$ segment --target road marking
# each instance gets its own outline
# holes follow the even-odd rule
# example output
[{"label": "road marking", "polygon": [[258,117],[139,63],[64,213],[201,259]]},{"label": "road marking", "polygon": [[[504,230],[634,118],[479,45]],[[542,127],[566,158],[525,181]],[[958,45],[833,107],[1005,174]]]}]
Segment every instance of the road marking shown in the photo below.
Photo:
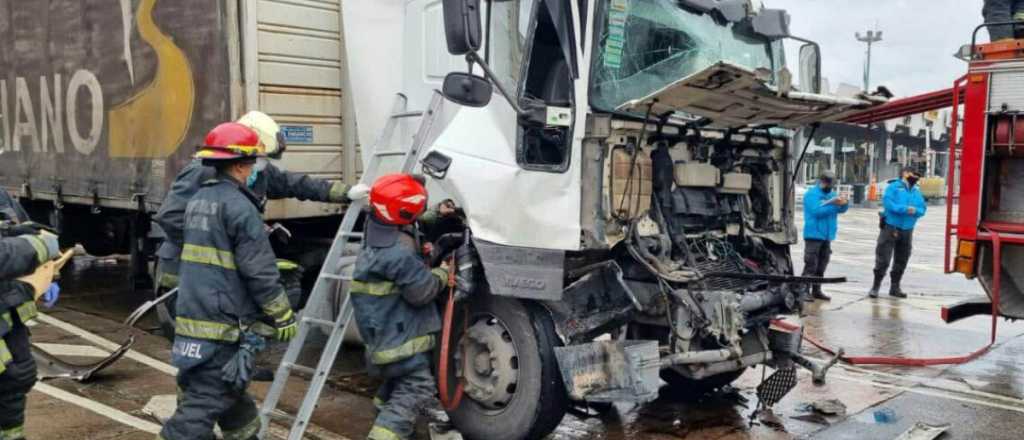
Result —
[{"label": "road marking", "polygon": [[[58,328],[81,338],[106,350],[115,351],[121,346],[104,338],[69,323],[43,313],[39,313],[38,321]],[[133,350],[128,350],[125,357],[170,375],[177,376],[177,368],[158,360]]]},{"label": "road marking", "polygon": [[42,393],[77,406],[120,423],[148,433],[155,434],[159,433],[161,429],[159,425],[134,416],[93,400],[73,394],[45,383],[36,383],[33,389]]},{"label": "road marking", "polygon": [[834,373],[828,376],[837,378],[841,380],[874,386],[880,388],[891,389],[933,397],[938,397],[956,401],[975,404],[988,407],[1012,411],[1024,414],[1024,409],[1020,406],[1007,405],[976,399],[951,395],[947,393],[932,391],[928,389],[913,388],[905,386],[878,382],[872,380],[855,378],[839,374]]},{"label": "road marking", "polygon": [[66,356],[71,357],[107,357],[110,353],[94,346],[86,345],[58,344],[50,343],[34,343],[35,346],[50,354],[58,357],[62,357]]}]

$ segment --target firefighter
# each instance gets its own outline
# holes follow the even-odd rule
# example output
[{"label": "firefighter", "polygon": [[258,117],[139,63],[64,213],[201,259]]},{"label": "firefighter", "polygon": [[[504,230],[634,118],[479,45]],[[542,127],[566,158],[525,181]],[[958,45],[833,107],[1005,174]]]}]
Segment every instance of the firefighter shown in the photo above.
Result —
[{"label": "firefighter", "polygon": [[[34,291],[32,286],[15,278],[32,272],[41,264],[60,255],[57,237],[51,234],[39,234],[30,227],[11,226],[4,229],[5,238],[0,239],[0,338],[0,416],[0,439],[7,440],[25,439],[24,426],[26,396],[36,382],[36,365],[31,353],[27,323],[37,316]],[[52,302],[56,302],[55,283],[45,295]]]},{"label": "firefighter", "polygon": [[[804,237],[805,247],[803,276],[810,276],[823,277],[830,259],[831,252],[831,243],[836,237],[838,221],[838,215],[846,212],[849,208],[848,200],[834,191],[835,173],[827,169],[820,175],[817,185],[807,191],[804,197]],[[811,289],[811,294],[809,300],[818,299],[829,301],[830,297],[822,292],[820,284],[815,284]]]},{"label": "firefighter", "polygon": [[[985,0],[982,13],[986,23],[1004,23],[1012,21],[1024,21],[1024,0]],[[991,41],[992,42],[1020,37],[1021,32],[1016,29],[1017,26],[988,26]]]},{"label": "firefighter", "polygon": [[[440,315],[434,300],[447,286],[448,272],[442,268],[431,269],[425,264],[413,234],[406,230],[425,212],[427,193],[421,181],[407,174],[391,174],[380,177],[371,187],[369,203],[371,213],[366,223],[366,241],[356,261],[351,289],[356,321],[366,343],[367,362],[370,372],[383,378],[384,382],[375,400],[380,411],[368,436],[370,440],[402,440],[411,438],[419,410],[435,395],[436,387],[430,366],[431,352],[435,344],[436,333],[442,329]],[[465,281],[460,280],[460,292],[472,290]]]},{"label": "firefighter", "polygon": [[245,390],[251,373],[254,353],[262,347],[265,336],[288,342],[297,332],[295,316],[279,280],[275,259],[261,218],[260,199],[245,184],[263,153],[257,133],[239,123],[226,123],[213,128],[196,156],[217,171],[191,198],[185,210],[179,291],[176,306],[176,333],[172,351],[172,362],[179,370],[177,378],[180,394],[177,410],[164,426],[160,438],[171,440],[213,439],[214,424],[219,425],[226,439],[256,439],[260,424],[255,403]]},{"label": "firefighter", "polygon": [[[166,237],[157,252],[159,259],[157,278],[158,287],[164,292],[177,286],[182,240],[183,221],[187,203],[200,187],[200,183],[215,177],[215,168],[204,166],[201,160],[196,159],[182,170],[177,176],[154,219],[160,226]],[[292,198],[333,203],[345,203],[365,197],[368,190],[365,185],[349,186],[343,183],[313,178],[301,173],[288,172],[268,161],[260,161],[255,172],[248,176],[243,182],[257,198],[261,206],[268,199]],[[270,159],[279,159],[286,149],[286,142],[278,124],[270,117],[262,112],[252,111],[240,118],[237,122],[250,128],[258,135],[259,141]]]},{"label": "firefighter", "polygon": [[918,219],[925,215],[927,209],[924,197],[916,185],[921,175],[911,167],[905,167],[902,172],[902,179],[894,179],[889,182],[883,197],[884,210],[882,227],[877,241],[873,283],[869,293],[870,297],[877,298],[880,287],[891,260],[892,266],[889,296],[897,298],[906,298],[906,294],[899,287],[912,251],[913,230]]}]

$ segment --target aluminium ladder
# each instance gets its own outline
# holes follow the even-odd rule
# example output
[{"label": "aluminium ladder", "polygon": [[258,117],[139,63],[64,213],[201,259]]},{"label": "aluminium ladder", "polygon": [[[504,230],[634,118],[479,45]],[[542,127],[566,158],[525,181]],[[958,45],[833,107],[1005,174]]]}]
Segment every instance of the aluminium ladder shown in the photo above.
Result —
[{"label": "aluminium ladder", "polygon": [[[307,309],[301,312],[297,334],[290,343],[278,367],[274,379],[260,410],[262,436],[266,437],[270,419],[283,419],[290,422],[288,440],[300,440],[307,429],[323,388],[340,349],[353,316],[353,308],[349,300],[350,275],[345,275],[345,269],[354,264],[356,251],[363,240],[363,234],[354,231],[358,217],[367,205],[367,199],[352,201],[347,209],[307,302]],[[401,94],[396,96],[392,111],[380,135],[373,146],[373,152],[359,182],[370,186],[385,166],[382,162],[387,158],[402,157],[401,167],[393,172],[411,173],[429,136],[443,101],[442,95],[435,91],[426,111],[407,111],[407,97]],[[288,415],[277,410],[282,393],[293,371],[311,376],[308,388],[295,416]],[[316,368],[297,364],[298,359],[314,325],[330,331]],[[408,148],[388,148],[401,119],[421,117],[420,124]],[[320,318],[331,315],[331,310],[323,310],[340,298],[341,305],[333,320]]]}]

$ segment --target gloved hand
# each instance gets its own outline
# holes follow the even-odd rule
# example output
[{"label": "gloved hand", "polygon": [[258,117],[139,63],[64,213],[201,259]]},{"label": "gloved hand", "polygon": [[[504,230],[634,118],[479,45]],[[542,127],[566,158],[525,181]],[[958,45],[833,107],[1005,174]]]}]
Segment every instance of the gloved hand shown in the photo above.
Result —
[{"label": "gloved hand", "polygon": [[222,380],[230,384],[237,390],[241,391],[245,390],[252,377],[255,370],[255,360],[258,353],[265,349],[266,343],[263,337],[250,332],[243,332],[241,342],[239,349],[229,362],[222,367]]},{"label": "gloved hand", "polygon": [[370,190],[369,186],[365,184],[360,183],[351,187],[347,192],[346,196],[350,201],[359,200],[363,199],[367,197]]},{"label": "gloved hand", "polygon": [[52,308],[57,302],[59,298],[60,291],[60,287],[56,282],[52,282],[47,290],[42,297],[43,301],[43,305],[47,308]]},{"label": "gloved hand", "polygon": [[287,342],[294,338],[297,334],[298,326],[294,313],[289,309],[282,317],[275,319],[275,325],[276,333],[275,337],[278,341]]}]

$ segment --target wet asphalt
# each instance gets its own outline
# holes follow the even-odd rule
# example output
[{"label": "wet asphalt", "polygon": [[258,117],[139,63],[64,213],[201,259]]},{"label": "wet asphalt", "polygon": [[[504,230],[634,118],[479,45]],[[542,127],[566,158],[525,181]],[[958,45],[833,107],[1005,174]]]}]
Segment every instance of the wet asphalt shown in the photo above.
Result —
[{"label": "wet asphalt", "polygon": [[[943,439],[1021,439],[1024,431],[1024,324],[1001,321],[995,347],[981,358],[961,366],[901,367],[840,365],[832,369],[824,386],[813,386],[808,374],[801,372],[797,387],[767,413],[755,413],[758,403],[755,391],[764,371],[750,369],[730,387],[704,396],[679,396],[664,392],[657,401],[643,405],[617,404],[607,413],[568,415],[550,439],[662,440],[669,439],[893,439],[915,424],[950,425]],[[120,343],[130,333],[137,337],[132,353],[86,384],[64,379],[48,380],[30,394],[27,427],[31,439],[151,439],[159,421],[142,410],[153,397],[175,395],[174,377],[168,369],[169,343],[157,333],[155,319],[144,319],[137,330],[130,332],[118,323],[146,297],[131,293],[123,260],[79,257],[65,276],[62,303],[47,313],[50,319],[33,327],[34,341],[67,345],[90,345],[89,334]],[[976,282],[942,272],[944,207],[934,206],[915,231],[914,252],[903,286],[911,298],[897,301],[884,295],[878,299],[866,298],[878,230],[875,209],[852,209],[843,216],[828,275],[848,277],[848,283],[826,287],[833,301],[812,303],[800,319],[808,334],[854,355],[927,357],[965,355],[989,341],[989,317],[977,316],[949,326],[940,320],[940,306],[983,293]],[[315,438],[361,439],[369,429],[374,415],[370,398],[377,382],[363,374],[358,351],[352,351],[337,365],[313,421],[321,431]],[[820,415],[809,409],[811,403],[831,399],[841,402],[846,414]],[[300,399],[301,384],[289,387],[282,407],[292,410]],[[802,266],[802,243],[791,249],[798,272]],[[803,351],[812,358],[825,359],[828,355],[806,344]],[[266,384],[257,384],[252,388],[258,398],[265,392]],[[84,363],[96,359],[81,355],[70,359]],[[888,416],[879,422],[875,413]],[[78,327],[81,332],[57,321]]]}]

